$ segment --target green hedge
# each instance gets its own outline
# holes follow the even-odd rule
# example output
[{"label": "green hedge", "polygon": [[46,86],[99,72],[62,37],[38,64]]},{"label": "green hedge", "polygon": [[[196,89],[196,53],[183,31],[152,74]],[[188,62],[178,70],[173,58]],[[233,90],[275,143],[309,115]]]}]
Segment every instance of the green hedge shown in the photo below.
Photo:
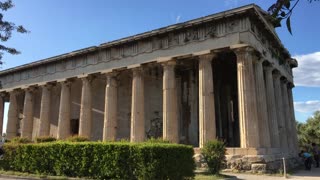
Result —
[{"label": "green hedge", "polygon": [[76,177],[85,177],[101,179],[179,179],[192,178],[194,174],[193,148],[190,146],[173,144],[155,143],[143,143],[139,144],[125,143],[110,143],[88,142],[75,143],[67,142],[51,142],[53,143],[30,144],[11,144],[9,143],[4,146],[5,154],[3,159],[0,163],[0,167],[5,170],[9,170],[49,175],[54,175]]}]

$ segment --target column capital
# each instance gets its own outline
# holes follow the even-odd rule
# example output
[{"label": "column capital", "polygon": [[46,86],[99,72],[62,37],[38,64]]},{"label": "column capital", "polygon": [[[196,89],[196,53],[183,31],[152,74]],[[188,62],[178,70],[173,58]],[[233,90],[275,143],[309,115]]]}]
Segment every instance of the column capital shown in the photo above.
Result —
[{"label": "column capital", "polygon": [[274,70],[273,77],[276,79],[280,79],[282,75],[281,74],[277,69],[275,72]]},{"label": "column capital", "polygon": [[271,65],[266,65],[268,66],[263,66],[264,70],[267,72],[273,73],[272,72],[275,68]]},{"label": "column capital", "polygon": [[243,47],[232,48],[233,52],[237,54],[238,56],[238,54],[242,54],[249,53],[256,54],[257,52],[253,47],[249,46],[241,46]]},{"label": "column capital", "polygon": [[164,67],[174,66],[173,67],[177,64],[176,61],[177,60],[169,60],[171,61],[167,61],[160,64]]},{"label": "column capital", "polygon": [[199,60],[202,61],[212,61],[213,59],[217,57],[217,53],[211,53],[209,54],[199,55]]},{"label": "column capital", "polygon": [[83,83],[91,83],[93,81],[94,77],[95,76],[90,75],[89,76],[83,77],[80,78]]},{"label": "column capital", "polygon": [[142,75],[143,73],[143,67],[139,66],[141,67],[136,67],[132,69],[133,75],[134,76]]},{"label": "column capital", "polygon": [[58,82],[63,86],[70,86],[71,85],[71,81],[69,80],[67,80],[65,81]]}]

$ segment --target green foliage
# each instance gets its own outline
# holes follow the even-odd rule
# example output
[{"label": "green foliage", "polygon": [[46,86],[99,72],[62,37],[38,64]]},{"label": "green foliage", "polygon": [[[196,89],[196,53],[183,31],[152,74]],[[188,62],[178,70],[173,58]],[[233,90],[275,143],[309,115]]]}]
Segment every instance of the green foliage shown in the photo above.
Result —
[{"label": "green foliage", "polygon": [[156,138],[152,137],[146,140],[148,141],[145,142],[152,143],[171,143],[167,140],[165,140],[161,138]]},{"label": "green foliage", "polygon": [[23,144],[27,143],[31,143],[31,140],[27,139],[29,138],[20,137],[16,137],[12,139],[11,138],[11,143],[19,143]]},{"label": "green foliage", "polygon": [[313,143],[313,142],[319,145],[320,145],[320,111],[316,111],[313,116],[309,118],[306,122],[307,123],[301,123],[297,122],[297,125],[296,123],[298,137],[299,145],[302,149],[309,150],[311,147],[311,143]]},{"label": "green foliage", "polygon": [[53,142],[56,141],[56,138],[51,136],[43,136],[39,137],[36,137],[35,140],[36,143]]},{"label": "green foliage", "polygon": [[210,173],[215,174],[219,174],[219,172],[223,167],[225,163],[226,162],[225,157],[226,148],[224,142],[218,140],[214,140],[206,143],[204,147],[201,151],[204,158],[207,163],[208,167]]},{"label": "green foliage", "polygon": [[174,144],[154,143],[139,143],[139,144],[120,142],[109,143],[95,142],[58,142],[31,144],[4,144],[5,155],[0,162],[0,169],[32,173],[47,175],[52,175],[76,177],[84,177],[98,179],[178,179],[191,178],[194,176],[193,171],[195,167],[193,159],[193,148],[190,146]]},{"label": "green foliage", "polygon": [[83,142],[90,141],[88,137],[82,136],[70,136],[72,137],[68,137],[65,141],[72,142]]},{"label": "green foliage", "polygon": [[[291,21],[290,19],[293,12],[293,10],[300,1],[301,0],[275,0],[277,1],[268,8],[269,18],[272,23],[273,23],[274,27],[280,27],[281,25],[281,21],[285,19],[286,19],[286,25],[288,30],[290,34],[292,34]],[[318,1],[320,0],[307,0],[309,2]]]},{"label": "green foliage", "polygon": [[[12,0],[6,0],[4,1],[0,1],[0,40],[1,42],[5,42],[9,40],[11,37],[13,32],[15,31],[19,33],[26,33],[28,32],[23,26],[19,25],[18,26],[16,25],[12,22],[5,21],[3,18],[4,17],[3,12],[8,10],[13,7],[14,7]],[[9,47],[5,46],[2,44],[0,44],[0,64],[2,64],[1,58],[2,59],[3,52],[6,52],[12,54],[19,54],[20,52],[14,48]]]}]

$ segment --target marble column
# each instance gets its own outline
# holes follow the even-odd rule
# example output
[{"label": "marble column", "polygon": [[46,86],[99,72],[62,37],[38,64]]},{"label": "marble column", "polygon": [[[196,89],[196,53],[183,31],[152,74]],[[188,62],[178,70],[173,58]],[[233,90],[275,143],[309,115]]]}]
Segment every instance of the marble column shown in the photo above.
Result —
[{"label": "marble column", "polygon": [[177,91],[175,73],[175,66],[176,62],[174,61],[171,61],[163,63],[163,139],[168,140],[171,142],[175,143],[179,143],[179,139],[178,116],[177,95]]},{"label": "marble column", "polygon": [[213,91],[214,86],[213,82],[212,65],[212,59],[213,59],[215,55],[211,54],[206,54],[208,55],[203,55],[199,56],[199,146],[200,148],[204,147],[205,143],[208,141],[216,139],[216,125],[215,114],[214,93],[214,89]]},{"label": "marble column", "polygon": [[283,107],[283,102],[280,77],[281,77],[280,73],[279,72],[275,72],[273,75],[274,87],[274,91],[276,103],[277,116],[278,124],[279,136],[280,142],[280,146],[286,153],[288,150],[288,145],[286,133],[285,119]]},{"label": "marble column", "polygon": [[103,137],[103,141],[112,141],[116,140],[117,134],[117,85],[116,74],[114,73],[108,73],[107,75],[106,73],[107,82],[106,80],[105,95],[105,107],[104,120]]},{"label": "marble column", "polygon": [[91,138],[92,120],[92,86],[91,88],[92,77],[85,77],[83,78],[82,79],[82,89],[81,100],[80,111],[79,130],[79,136],[83,136],[88,138],[90,139]]},{"label": "marble column", "polygon": [[34,110],[33,105],[33,90],[31,89],[26,89],[25,92],[24,104],[23,111],[23,117],[21,127],[21,137],[26,137],[24,138],[32,139],[33,123],[33,115]]},{"label": "marble column", "polygon": [[255,83],[254,73],[253,66],[254,53],[254,49],[250,47],[245,47],[243,48],[235,49],[234,51],[237,57],[237,69],[238,89],[239,107],[240,140],[240,144],[241,148],[260,147],[260,138],[259,125],[257,115],[257,105]]},{"label": "marble column", "polygon": [[2,132],[3,128],[3,124],[4,110],[4,98],[2,94],[0,94],[0,134],[2,137],[3,130]]},{"label": "marble column", "polygon": [[287,84],[287,80],[283,79],[281,82],[281,89],[283,101],[283,105],[284,121],[286,128],[286,134],[288,146],[289,151],[292,153],[295,148],[293,142],[293,136],[292,129],[291,116],[289,104],[288,95]]},{"label": "marble column", "polygon": [[277,121],[276,102],[274,88],[272,72],[273,71],[273,67],[269,66],[267,66],[264,68],[265,76],[266,96],[268,114],[269,122],[268,120],[269,128],[271,143],[271,147],[274,148],[279,148],[280,146],[280,140],[278,126]]},{"label": "marble column", "polygon": [[61,82],[61,90],[60,103],[59,112],[58,127],[57,138],[59,139],[63,139],[68,138],[71,134],[70,120],[71,116],[70,109],[71,111],[71,99],[70,95],[71,91],[70,86],[70,82],[66,81],[65,82]]},{"label": "marble column", "polygon": [[141,67],[139,67],[133,69],[132,90],[132,95],[131,116],[131,130],[130,141],[133,142],[140,142],[144,141],[145,137],[145,130],[144,109],[144,88],[143,71]]},{"label": "marble column", "polygon": [[42,86],[41,104],[40,107],[40,117],[39,132],[39,136],[49,136],[50,132],[50,122],[51,98],[51,85],[46,85]]},{"label": "marble column", "polygon": [[17,98],[18,93],[15,91],[11,91],[10,94],[10,102],[9,106],[8,115],[6,134],[7,135],[6,137],[7,139],[11,139],[17,136],[17,127],[19,119],[18,105]]},{"label": "marble column", "polygon": [[289,84],[288,89],[288,94],[290,110],[292,126],[292,134],[293,132],[292,136],[294,144],[294,147],[297,154],[299,150],[298,138],[297,135],[296,122],[294,110],[294,106],[293,99],[292,88],[295,86],[291,84]]},{"label": "marble column", "polygon": [[271,147],[270,137],[269,126],[269,120],[267,108],[266,90],[265,85],[263,70],[262,59],[258,59],[257,56],[254,61],[254,72],[256,88],[257,108],[258,125],[259,129],[260,137],[260,147],[269,148]]}]

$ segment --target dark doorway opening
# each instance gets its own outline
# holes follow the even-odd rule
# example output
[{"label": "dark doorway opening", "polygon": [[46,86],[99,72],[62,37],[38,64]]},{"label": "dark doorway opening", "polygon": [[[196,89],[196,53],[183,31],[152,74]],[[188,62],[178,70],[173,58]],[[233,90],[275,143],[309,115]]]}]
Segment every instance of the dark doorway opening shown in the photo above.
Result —
[{"label": "dark doorway opening", "polygon": [[220,139],[225,141],[228,147],[240,147],[239,117],[238,116],[238,99],[237,76],[237,70],[236,57],[234,53],[230,52],[226,53],[220,53],[216,59],[214,59],[212,64],[213,68],[213,77],[215,98],[215,102],[217,137]]}]

